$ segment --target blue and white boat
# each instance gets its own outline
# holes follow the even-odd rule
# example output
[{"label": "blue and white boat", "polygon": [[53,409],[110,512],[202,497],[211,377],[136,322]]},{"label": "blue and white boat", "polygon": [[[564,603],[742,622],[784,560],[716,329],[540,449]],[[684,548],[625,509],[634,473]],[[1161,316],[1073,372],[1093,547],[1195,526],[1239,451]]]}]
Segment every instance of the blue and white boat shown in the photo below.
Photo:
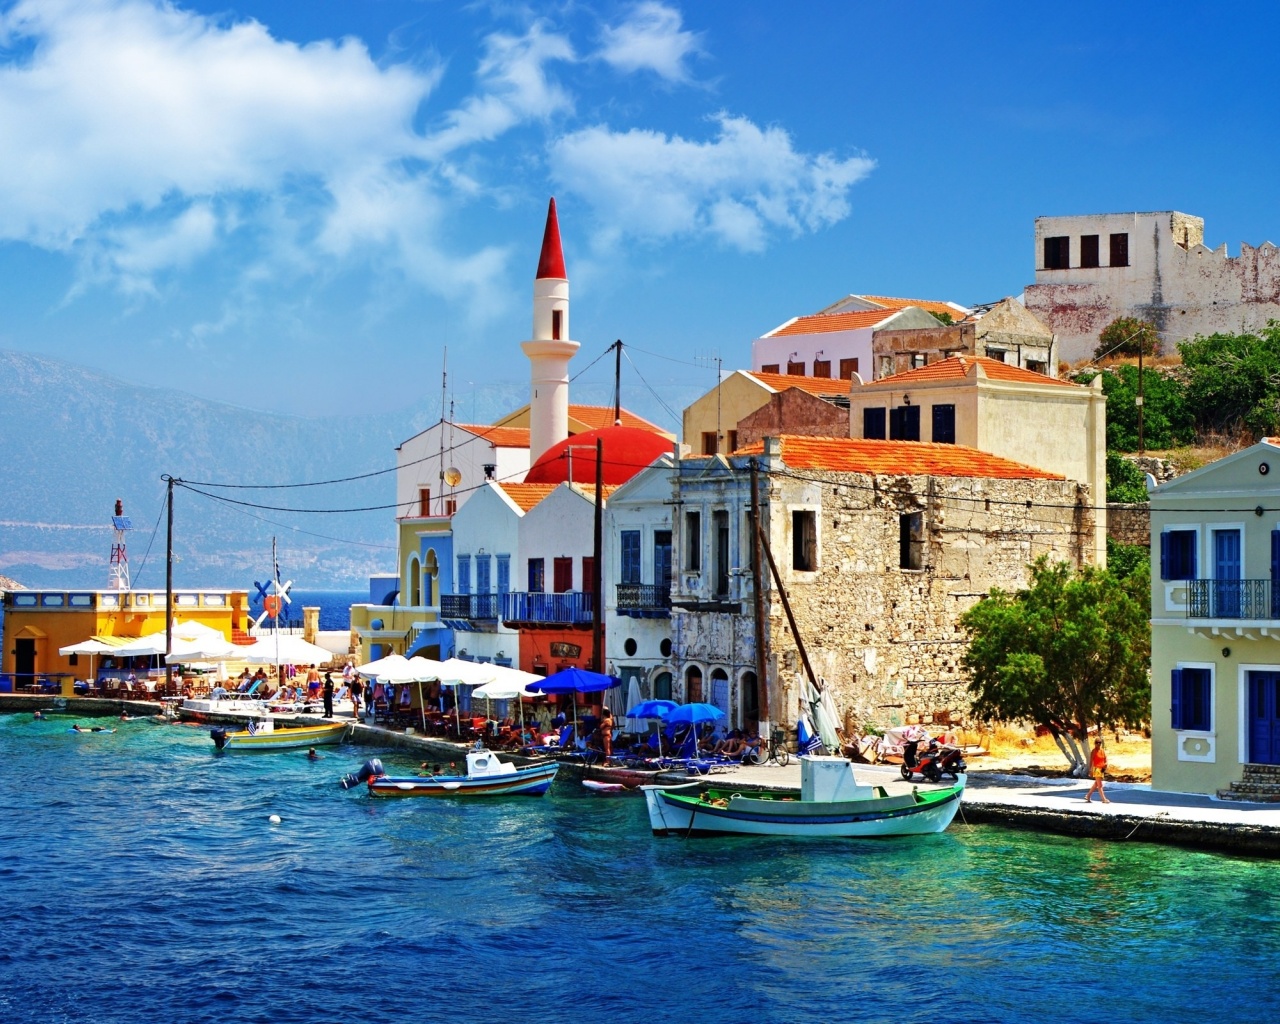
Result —
[{"label": "blue and white boat", "polygon": [[381,761],[376,758],[366,763],[359,771],[343,778],[340,783],[345,790],[365,782],[371,797],[463,797],[517,795],[542,795],[549,789],[560,766],[555,760],[524,766],[501,761],[495,753],[482,749],[469,751],[466,756],[467,771],[466,775],[440,774],[416,776],[389,776],[383,773]]}]

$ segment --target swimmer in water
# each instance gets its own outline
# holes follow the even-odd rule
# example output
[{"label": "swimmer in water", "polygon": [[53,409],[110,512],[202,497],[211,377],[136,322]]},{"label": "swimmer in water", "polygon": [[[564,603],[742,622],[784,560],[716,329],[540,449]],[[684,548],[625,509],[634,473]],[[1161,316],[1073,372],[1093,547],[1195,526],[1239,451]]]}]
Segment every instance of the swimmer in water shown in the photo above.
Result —
[{"label": "swimmer in water", "polygon": [[38,710],[34,712],[33,717],[34,720],[44,720],[45,716],[42,711]]},{"label": "swimmer in water", "polygon": [[314,747],[309,749],[307,756],[309,760],[320,760],[320,755],[316,751]]},{"label": "swimmer in water", "polygon": [[96,733],[105,731],[103,726],[94,726],[87,729],[82,728],[78,723],[74,723],[71,730],[78,733],[91,732]]}]

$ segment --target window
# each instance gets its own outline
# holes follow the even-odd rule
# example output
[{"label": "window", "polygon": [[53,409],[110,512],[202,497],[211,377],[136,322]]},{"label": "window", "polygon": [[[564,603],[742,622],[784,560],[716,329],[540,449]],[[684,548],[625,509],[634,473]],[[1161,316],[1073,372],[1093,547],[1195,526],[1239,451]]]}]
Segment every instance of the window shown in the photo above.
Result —
[{"label": "window", "polygon": [[448,499],[444,502],[445,506],[444,515],[451,516],[455,514],[457,510],[457,503],[456,499]]},{"label": "window", "polygon": [[904,405],[890,410],[889,421],[889,440],[920,441],[920,406]]},{"label": "window", "polygon": [[476,593],[481,594],[487,594],[491,592],[491,557],[487,555],[477,555],[475,559],[476,575]]},{"label": "window", "polygon": [[573,561],[571,557],[558,557],[553,560],[553,592],[558,593],[564,593],[573,590]]},{"label": "window", "polygon": [[910,367],[914,369],[924,368],[927,364],[927,355],[923,353],[913,353],[910,357]]},{"label": "window", "polygon": [[637,530],[625,530],[620,532],[621,554],[621,563],[620,582],[626,584],[639,584],[641,580],[641,533]]},{"label": "window", "polygon": [[730,548],[730,537],[728,515],[727,511],[719,510],[713,512],[714,556],[714,587],[717,598],[727,596],[729,592]]},{"label": "window", "polygon": [[886,439],[886,410],[882,408],[863,408],[863,437],[867,439]]},{"label": "window", "polygon": [[701,568],[701,519],[699,511],[687,511],[685,515],[685,570],[692,572],[698,572]]},{"label": "window", "polygon": [[1080,268],[1099,268],[1099,235],[1083,235],[1080,239]]},{"label": "window", "polygon": [[713,455],[717,453],[717,433],[713,431],[707,431],[702,433],[702,454],[707,455]]},{"label": "window", "polygon": [[738,446],[738,432],[736,429],[727,431],[728,437],[727,452],[732,452],[737,450]]},{"label": "window", "polygon": [[1026,364],[1026,369],[1032,372],[1047,375],[1048,371],[1048,364],[1045,362],[1027,359]]},{"label": "window", "polygon": [[431,490],[427,487],[421,487],[419,490],[419,511],[418,513],[420,517],[428,517],[430,513]]},{"label": "window", "polygon": [[1161,580],[1192,580],[1197,578],[1197,532],[1193,530],[1166,530],[1161,535]]},{"label": "window", "polygon": [[690,666],[686,671],[685,678],[686,688],[685,699],[686,703],[692,703],[701,702],[703,697],[702,689],[703,677],[701,669],[696,666]]},{"label": "window", "polygon": [[921,512],[900,514],[899,544],[900,548],[900,568],[914,570],[923,569],[923,516]]},{"label": "window", "polygon": [[820,378],[831,378],[831,360],[819,360],[815,359],[813,366],[813,376]]},{"label": "window", "polygon": [[471,557],[468,555],[459,555],[457,558],[457,594],[470,594],[470,575]]},{"label": "window", "polygon": [[503,594],[510,592],[510,555],[500,555],[496,556],[497,566],[497,583],[498,593]]},{"label": "window", "polygon": [[552,311],[552,318],[551,331],[553,340],[560,340],[562,336],[562,330],[563,314],[562,310],[557,309]]},{"label": "window", "polygon": [[780,371],[780,364],[762,364],[761,368],[761,372],[766,373],[778,374]]},{"label": "window", "polygon": [[955,404],[937,404],[932,407],[932,431],[931,438],[933,442],[938,443],[954,444],[956,440],[955,431]]},{"label": "window", "polygon": [[528,563],[528,591],[532,593],[543,593],[545,588],[545,560],[541,558],[529,558]]},{"label": "window", "polygon": [[883,355],[879,357],[879,369],[876,375],[879,378],[890,376],[895,373],[894,357],[890,355]]},{"label": "window", "polygon": [[624,642],[624,652],[628,657],[632,657],[636,654],[638,647],[636,640],[629,636]]},{"label": "window", "polygon": [[787,375],[805,376],[805,363],[802,361],[796,361],[794,362],[789,360],[787,364]]},{"label": "window", "polygon": [[1112,233],[1110,237],[1110,255],[1109,266],[1114,267],[1125,267],[1129,265],[1128,233]]},{"label": "window", "polygon": [[594,593],[594,572],[595,560],[593,556],[584,556],[582,559],[582,585],[581,589],[583,592]]},{"label": "window", "polygon": [[816,571],[817,564],[816,512],[809,510],[798,510],[792,512],[793,554],[792,568],[797,571]]},{"label": "window", "polygon": [[1176,730],[1189,731],[1209,731],[1212,726],[1212,675],[1208,668],[1180,668],[1173,670],[1171,684],[1171,727]]},{"label": "window", "polygon": [[987,348],[985,353],[987,357],[1000,362],[1006,362],[1006,351],[992,348]]},{"label": "window", "polygon": [[840,379],[849,380],[853,373],[859,372],[859,362],[857,358],[843,358],[839,362]]},{"label": "window", "polygon": [[660,593],[669,595],[671,586],[672,566],[672,542],[671,531],[667,530],[654,532],[654,584]]},{"label": "window", "polygon": [[1056,236],[1044,238],[1044,269],[1068,269],[1070,265],[1069,254],[1069,236]]}]

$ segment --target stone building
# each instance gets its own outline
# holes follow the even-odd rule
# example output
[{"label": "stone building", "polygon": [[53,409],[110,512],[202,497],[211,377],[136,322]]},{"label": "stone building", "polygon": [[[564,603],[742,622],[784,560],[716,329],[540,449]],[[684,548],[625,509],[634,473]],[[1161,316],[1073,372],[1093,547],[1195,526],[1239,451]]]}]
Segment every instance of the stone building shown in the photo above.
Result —
[{"label": "stone building", "polygon": [[969,317],[956,324],[904,329],[892,325],[872,332],[874,375],[876,379],[914,369],[954,355],[976,355],[996,359],[1033,372],[1056,377],[1058,369],[1058,354],[1054,333],[1014,298],[1007,298],[989,306],[977,308]]},{"label": "stone building", "polygon": [[[797,391],[829,403],[829,407],[819,410],[823,416],[832,416],[834,408],[847,409],[851,378],[818,377],[757,371],[736,370],[725,375],[717,386],[689,405],[683,412],[683,442],[693,452],[705,455],[727,454],[739,448],[738,423],[768,405],[777,396],[790,391]],[[771,432],[806,433],[804,429]]]},{"label": "stone building", "polygon": [[751,575],[750,463],[756,457],[761,473],[761,521],[814,669],[831,687],[837,710],[858,723],[901,724],[913,718],[930,721],[963,717],[968,707],[960,661],[966,641],[958,617],[994,586],[1015,589],[1027,584],[1029,563],[1043,553],[1076,564],[1092,562],[1094,525],[1088,489],[1052,473],[958,445],[787,436],[766,439],[751,453],[680,460],[674,478],[677,567],[671,596],[677,698],[708,700],[725,709],[734,725],[754,718],[793,727],[799,709],[801,661],[776,588],[767,578],[762,589],[767,633],[766,690],[758,684]]},{"label": "stone building", "polygon": [[1260,329],[1270,319],[1280,317],[1280,251],[1269,241],[1255,248],[1243,243],[1239,257],[1228,257],[1226,243],[1213,250],[1203,244],[1204,219],[1173,211],[1037,218],[1035,225],[1035,283],[1025,289],[1026,307],[1057,333],[1063,359],[1073,361],[1092,356],[1100,331],[1117,316],[1134,316],[1155,322],[1165,349],[1194,335]]}]

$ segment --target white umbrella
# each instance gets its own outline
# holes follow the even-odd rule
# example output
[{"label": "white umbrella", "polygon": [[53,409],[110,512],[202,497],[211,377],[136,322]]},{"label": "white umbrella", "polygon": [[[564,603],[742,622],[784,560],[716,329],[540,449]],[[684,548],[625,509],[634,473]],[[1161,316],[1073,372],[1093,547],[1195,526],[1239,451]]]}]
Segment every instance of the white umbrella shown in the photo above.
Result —
[{"label": "white umbrella", "polygon": [[175,638],[171,654],[166,657],[166,663],[171,665],[198,662],[216,662],[239,659],[246,648],[235,645],[219,635],[200,639],[179,640]]},{"label": "white umbrella", "polygon": [[625,707],[623,712],[628,712],[643,702],[639,681],[635,676],[632,676],[628,687]]},{"label": "white umbrella", "polygon": [[297,665],[310,665],[328,662],[333,658],[332,653],[324,648],[307,642],[297,635],[288,634],[263,637],[250,646],[242,648],[241,657],[244,661],[255,664],[276,664],[287,663]]},{"label": "white umbrella", "polygon": [[517,669],[498,665],[486,665],[494,678],[474,691],[472,696],[498,700],[517,699],[519,708],[522,732],[525,724],[522,698],[539,696],[526,687],[540,681],[543,677]]},{"label": "white umbrella", "polygon": [[90,685],[96,687],[96,677],[94,673],[94,664],[93,657],[98,654],[107,653],[116,650],[114,646],[95,639],[91,638],[79,643],[59,648],[59,653],[63,656],[85,654],[90,655]]},{"label": "white umbrella", "polygon": [[356,667],[354,671],[358,674],[371,678],[379,678],[386,672],[390,672],[409,661],[404,656],[396,653],[384,657]]},{"label": "white umbrella", "polygon": [[420,708],[423,731],[426,732],[425,709],[422,687],[422,682],[439,678],[442,663],[419,656],[407,659],[397,655],[392,655],[373,665],[377,680],[384,683],[418,683]]}]

